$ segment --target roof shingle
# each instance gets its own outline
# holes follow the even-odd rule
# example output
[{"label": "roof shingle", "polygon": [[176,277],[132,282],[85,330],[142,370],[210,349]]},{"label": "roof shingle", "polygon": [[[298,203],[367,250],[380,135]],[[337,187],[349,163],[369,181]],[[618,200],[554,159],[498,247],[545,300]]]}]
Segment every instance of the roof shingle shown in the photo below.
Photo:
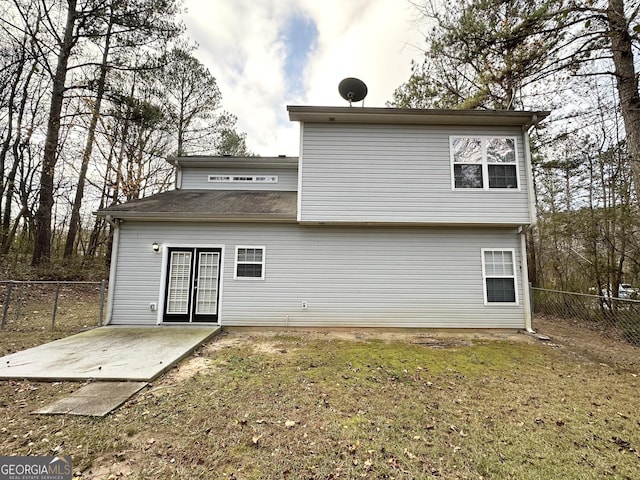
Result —
[{"label": "roof shingle", "polygon": [[127,218],[143,220],[162,220],[183,221],[187,220],[262,221],[296,221],[297,213],[297,191],[253,191],[205,190],[173,190],[96,211],[97,216],[110,216],[114,218]]}]

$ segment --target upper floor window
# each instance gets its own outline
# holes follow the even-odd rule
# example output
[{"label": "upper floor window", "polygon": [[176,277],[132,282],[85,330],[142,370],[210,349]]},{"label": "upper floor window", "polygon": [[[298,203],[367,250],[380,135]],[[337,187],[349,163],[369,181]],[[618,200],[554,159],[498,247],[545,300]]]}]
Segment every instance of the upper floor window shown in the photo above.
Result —
[{"label": "upper floor window", "polygon": [[239,175],[208,175],[208,182],[219,183],[229,183],[233,182],[240,183],[278,183],[278,176],[268,175],[257,175],[253,176]]},{"label": "upper floor window", "polygon": [[452,183],[454,189],[518,189],[518,174],[516,150],[516,139],[512,137],[479,137],[450,137],[450,146],[452,169]]}]

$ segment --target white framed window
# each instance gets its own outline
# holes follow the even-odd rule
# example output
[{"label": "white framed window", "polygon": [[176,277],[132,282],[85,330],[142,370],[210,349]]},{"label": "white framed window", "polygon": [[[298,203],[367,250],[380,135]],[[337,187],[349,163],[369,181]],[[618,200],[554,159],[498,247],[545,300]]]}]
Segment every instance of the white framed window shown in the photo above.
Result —
[{"label": "white framed window", "polygon": [[485,305],[494,304],[503,304],[518,305],[517,284],[515,262],[515,249],[481,249],[482,261],[482,268],[484,288],[484,299]]},{"label": "white framed window", "polygon": [[452,189],[462,189],[482,189],[486,190],[515,189],[519,188],[519,177],[517,155],[517,142],[515,137],[463,136],[450,136],[450,143]]},{"label": "white framed window", "polygon": [[237,246],[236,249],[235,260],[234,279],[263,280],[265,277],[265,259],[266,247],[262,246]]},{"label": "white framed window", "polygon": [[208,182],[213,183],[278,183],[278,176],[270,175],[208,175]]}]

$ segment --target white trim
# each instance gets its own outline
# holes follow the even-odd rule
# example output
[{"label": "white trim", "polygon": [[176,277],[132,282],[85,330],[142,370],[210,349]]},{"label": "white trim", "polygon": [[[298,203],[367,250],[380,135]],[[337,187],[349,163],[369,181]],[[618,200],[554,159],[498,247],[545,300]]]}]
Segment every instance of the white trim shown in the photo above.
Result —
[{"label": "white trim", "polygon": [[113,312],[113,303],[115,294],[116,284],[117,265],[120,233],[120,228],[118,223],[109,217],[107,216],[106,221],[114,228],[111,254],[107,301],[107,306],[105,318],[103,325],[108,325],[111,323]]},{"label": "white trim", "polygon": [[527,129],[523,134],[524,149],[525,155],[525,164],[529,205],[530,226],[535,226],[537,222],[536,205],[533,175],[530,147],[530,137]]},{"label": "white trim", "polygon": [[[519,304],[518,285],[516,271],[516,260],[515,249],[511,248],[481,248],[482,283],[484,302],[484,306],[518,306]],[[489,302],[487,298],[487,293],[486,278],[513,278],[514,284],[515,302]],[[512,264],[513,270],[511,275],[491,276],[488,277],[486,273],[485,262],[485,252],[510,252],[511,254]]]},{"label": "white trim", "polygon": [[[518,148],[518,137],[509,135],[449,135],[450,176],[452,191],[460,192],[461,191],[477,191],[481,190],[495,192],[503,191],[512,192],[521,190],[521,185],[519,161]],[[455,165],[464,165],[466,164],[454,162],[454,154],[453,141],[456,139],[480,139],[481,143],[481,162],[480,162],[482,173],[482,188],[455,188]],[[510,139],[514,141],[514,153],[515,163],[489,163],[487,159],[487,142],[492,139]],[[515,165],[516,171],[515,175],[517,184],[517,188],[503,188],[489,187],[488,165]],[[478,165],[478,163],[471,163],[467,165]]]},{"label": "white trim", "polygon": [[302,188],[303,178],[302,174],[303,170],[303,140],[304,122],[300,122],[299,125],[300,130],[299,137],[299,144],[298,167],[298,176],[297,199],[297,210],[296,217],[299,224],[302,220],[301,216],[302,208]]},{"label": "white trim", "polygon": [[167,280],[168,266],[169,257],[168,252],[168,245],[161,245],[162,256],[161,263],[160,291],[157,307],[156,309],[157,313],[156,324],[159,325],[163,323],[164,304],[166,297],[166,288],[165,288]]},{"label": "white trim", "polygon": [[[266,256],[266,246],[244,245],[239,245],[235,247],[234,266],[234,280],[247,281],[265,280]],[[252,264],[261,265],[261,277],[237,277],[238,257],[238,253],[240,249],[258,249],[262,250],[262,258],[261,262],[240,262],[243,264]]]}]

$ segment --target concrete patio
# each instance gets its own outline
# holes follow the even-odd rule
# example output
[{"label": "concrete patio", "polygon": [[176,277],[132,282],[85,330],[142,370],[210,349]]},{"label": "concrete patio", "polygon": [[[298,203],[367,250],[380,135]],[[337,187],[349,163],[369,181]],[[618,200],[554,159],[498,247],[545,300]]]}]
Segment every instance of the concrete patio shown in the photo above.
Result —
[{"label": "concrete patio", "polygon": [[193,350],[219,332],[220,326],[181,325],[144,327],[112,326],[101,327],[49,343],[5,356],[0,358],[0,379],[24,379],[46,381],[79,381],[90,380],[113,381],[151,381],[193,352]]}]

